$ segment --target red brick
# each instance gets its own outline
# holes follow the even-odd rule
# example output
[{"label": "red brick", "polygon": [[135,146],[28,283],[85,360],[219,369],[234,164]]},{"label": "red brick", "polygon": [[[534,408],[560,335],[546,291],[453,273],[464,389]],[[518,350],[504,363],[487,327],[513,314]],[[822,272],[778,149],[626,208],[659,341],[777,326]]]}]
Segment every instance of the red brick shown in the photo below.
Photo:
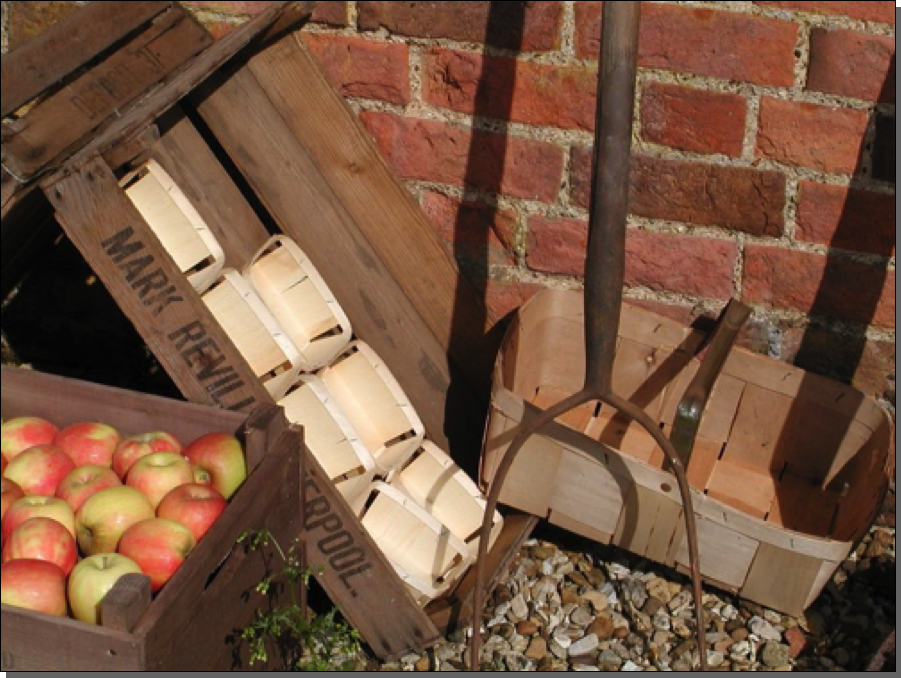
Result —
[{"label": "red brick", "polygon": [[719,153],[737,157],[741,155],[744,135],[746,112],[746,100],[743,96],[694,89],[661,83],[650,83],[643,89],[640,111],[642,137],[647,141],[689,151],[704,153]]},{"label": "red brick", "polygon": [[[625,284],[630,287],[641,286],[655,290],[682,293],[701,297],[726,298],[733,293],[733,274],[737,251],[736,243],[730,241],[675,234],[666,234],[630,229],[627,234]],[[587,222],[575,219],[553,219],[537,216],[529,219],[529,240],[527,263],[530,268],[545,272],[579,276],[584,274],[587,233]]]},{"label": "red brick", "polygon": [[347,3],[343,1],[331,0],[320,0],[317,3],[312,15],[311,20],[315,22],[344,26],[348,24],[347,11]]},{"label": "red brick", "polygon": [[806,89],[814,91],[872,101],[895,103],[895,37],[871,35],[847,30],[828,30],[816,28],[811,31],[810,42],[810,61]]},{"label": "red brick", "polygon": [[863,138],[868,124],[868,116],[865,111],[786,101],[764,97],[761,101],[756,152],[760,156],[767,157],[789,165],[806,167],[827,172],[853,174],[858,167]]},{"label": "red brick", "polygon": [[405,105],[410,101],[408,46],[400,44],[395,44],[321,34],[303,33],[303,39],[319,61],[328,80],[342,95],[382,100]]},{"label": "red brick", "polygon": [[551,144],[510,136],[468,130],[434,121],[406,118],[387,113],[363,112],[361,119],[375,139],[381,151],[401,178],[431,181],[455,185],[469,185],[490,192],[498,192],[516,197],[553,203],[557,195],[562,176],[563,150]]},{"label": "red brick", "polygon": [[504,48],[520,51],[548,51],[557,49],[559,42],[559,31],[562,20],[562,2],[474,2],[470,1],[450,2],[392,2],[362,1],[358,3],[359,13],[358,23],[362,30],[376,30],[383,27],[392,33],[414,37],[451,39],[466,42],[485,43]]},{"label": "red brick", "polygon": [[503,319],[522,305],[543,288],[543,286],[531,283],[513,282],[501,282],[489,279],[485,292],[487,306],[496,318]]},{"label": "red brick", "polygon": [[9,2],[9,23],[8,27],[9,49],[12,50],[40,34],[78,9],[77,5],[70,1],[36,1],[32,2]]},{"label": "red brick", "polygon": [[895,326],[894,272],[879,267],[835,257],[774,247],[750,245],[745,250],[744,273],[744,300],[778,309],[792,310],[891,328]]},{"label": "red brick", "polygon": [[863,336],[850,337],[810,324],[807,328],[787,327],[783,329],[780,357],[806,370],[851,384],[866,395],[878,397],[888,397],[888,390],[894,388],[896,352],[894,341],[866,340]]},{"label": "red brick", "polygon": [[[728,11],[643,3],[640,33],[639,66],[655,68],[765,85],[788,86],[792,84],[798,25],[788,21]],[[579,57],[597,59],[600,33],[600,2],[577,2],[576,7],[576,52]]]},{"label": "red brick", "polygon": [[834,248],[880,254],[887,257],[895,255],[895,196],[805,181],[800,184],[800,200],[797,217],[796,239],[803,241],[827,245]]},{"label": "red brick", "polygon": [[[703,226],[713,226],[760,235],[780,236],[783,230],[783,209],[785,198],[785,177],[781,173],[748,168],[730,167],[634,155],[632,159],[630,209],[632,214],[649,218],[680,221]],[[588,207],[590,192],[591,150],[587,148],[573,149],[570,180],[575,204]]]},{"label": "red brick", "polygon": [[500,210],[484,203],[469,201],[464,202],[437,192],[427,191],[422,198],[422,208],[433,224],[442,240],[446,243],[450,252],[474,262],[492,265],[509,265],[513,263],[512,251],[516,228],[516,215],[509,211]]},{"label": "red brick", "polygon": [[438,49],[428,54],[425,59],[424,96],[429,103],[453,110],[503,120],[573,129],[592,130],[594,125],[597,77],[596,70],[580,67],[535,64],[508,58],[486,57],[477,54]]},{"label": "red brick", "polygon": [[785,632],[784,636],[790,647],[790,655],[794,660],[803,652],[808,643],[804,632],[798,627],[793,627]]},{"label": "red brick", "polygon": [[794,10],[816,14],[837,15],[844,15],[855,19],[895,24],[895,3],[881,0],[863,1],[855,1],[758,1],[754,3],[760,6],[778,9]]}]

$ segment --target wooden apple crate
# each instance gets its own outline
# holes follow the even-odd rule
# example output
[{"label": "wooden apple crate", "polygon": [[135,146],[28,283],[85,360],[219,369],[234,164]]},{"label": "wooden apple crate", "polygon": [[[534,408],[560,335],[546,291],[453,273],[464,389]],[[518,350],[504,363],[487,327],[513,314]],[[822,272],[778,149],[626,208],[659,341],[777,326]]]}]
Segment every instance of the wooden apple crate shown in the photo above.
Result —
[{"label": "wooden apple crate", "polygon": [[[309,18],[314,2],[274,2],[260,14],[214,43],[174,2],[111,2],[90,4],[36,40],[2,57],[3,117],[2,170],[2,259],[22,268],[6,245],[24,246],[44,198],[52,207],[55,217],[186,398],[193,402],[245,413],[276,400],[193,286],[179,249],[169,250],[126,193],[122,182],[157,165],[187,199],[224,254],[223,267],[246,272],[272,235],[262,221],[272,224],[305,253],[353,324],[355,336],[370,345],[407,395],[429,438],[444,449],[476,459],[488,398],[487,383],[496,350],[488,331],[494,322],[480,295],[468,285],[412,197],[393,175],[364,128],[330,85],[294,28]],[[424,609],[418,605],[320,465],[305,449],[307,557],[327,592],[376,653],[384,658],[432,643],[447,626],[466,616],[473,585],[469,573],[454,590]],[[488,560],[494,580],[536,522],[530,515],[510,516]],[[238,185],[255,193],[253,207]]]},{"label": "wooden apple crate", "polygon": [[[737,347],[731,352],[707,404],[687,471],[697,520],[701,574],[711,584],[797,617],[810,605],[875,517],[894,471],[891,420],[876,402],[850,387]],[[686,573],[689,564],[681,507],[674,477],[663,468],[664,455],[649,434],[590,402],[529,439],[512,466],[500,501],[547,519],[552,523],[604,543],[612,543]],[[507,334],[497,362],[491,411],[485,439],[483,478],[490,479],[518,427],[535,410],[579,390],[584,379],[583,299],[581,293],[547,290],[525,304]],[[673,424],[677,406],[700,364],[694,355],[704,336],[669,319],[624,304],[613,372],[613,390],[642,407],[668,433]]]},{"label": "wooden apple crate", "polygon": [[2,367],[2,415],[4,419],[26,414],[44,417],[61,427],[81,421],[101,420],[128,434],[165,429],[185,444],[212,430],[235,432],[244,444],[249,476],[224,511],[165,587],[150,602],[149,595],[131,598],[117,586],[107,596],[120,599],[120,606],[110,607],[104,600],[102,627],[3,605],[0,612],[3,670],[198,670],[246,668],[247,653],[242,651],[238,630],[251,622],[257,609],[268,602],[253,589],[270,571],[266,558],[278,564],[274,551],[246,552],[236,541],[243,532],[266,529],[286,546],[302,532],[302,434],[299,428],[289,428],[280,408],[263,404],[248,415],[15,368]]}]

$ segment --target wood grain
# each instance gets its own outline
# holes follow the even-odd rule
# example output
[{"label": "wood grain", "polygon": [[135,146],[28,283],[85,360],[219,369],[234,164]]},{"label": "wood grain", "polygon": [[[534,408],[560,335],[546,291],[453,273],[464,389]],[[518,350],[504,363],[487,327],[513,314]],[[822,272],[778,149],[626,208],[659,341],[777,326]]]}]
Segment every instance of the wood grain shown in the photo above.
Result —
[{"label": "wood grain", "polygon": [[473,386],[481,386],[486,397],[496,347],[488,339],[488,331],[495,322],[482,296],[464,279],[415,201],[393,174],[364,127],[326,79],[315,59],[299,37],[295,35],[282,40],[251,59],[250,68],[291,130],[303,146],[324,180],[345,207],[350,216],[445,352],[457,361]]},{"label": "wood grain", "polygon": [[137,329],[184,395],[194,402],[215,405],[247,412],[260,403],[273,403],[270,396],[138,212],[122,191],[108,166],[100,158],[95,158],[45,190],[65,231]]},{"label": "wood grain", "polygon": [[174,7],[154,20],[125,45],[95,67],[88,70],[62,89],[41,102],[19,119],[4,126],[3,163],[18,179],[29,179],[46,166],[70,153],[109,118],[122,110],[147,89],[165,77],[212,42],[212,37],[182,10]]},{"label": "wood grain", "polygon": [[[203,118],[258,195],[285,235],[291,237],[310,259],[350,319],[357,336],[367,342],[384,361],[406,393],[423,422],[430,438],[442,448],[451,449],[445,428],[445,406],[451,378],[447,355],[360,230],[344,205],[313,164],[305,148],[270,102],[268,94],[245,67],[194,99]],[[473,421],[481,420],[485,415],[473,413]]]},{"label": "wood grain", "polygon": [[0,64],[0,91],[2,95],[1,115],[5,117],[151,19],[172,6],[173,2],[106,2],[102,4],[89,4],[51,27],[41,34],[2,57]]}]

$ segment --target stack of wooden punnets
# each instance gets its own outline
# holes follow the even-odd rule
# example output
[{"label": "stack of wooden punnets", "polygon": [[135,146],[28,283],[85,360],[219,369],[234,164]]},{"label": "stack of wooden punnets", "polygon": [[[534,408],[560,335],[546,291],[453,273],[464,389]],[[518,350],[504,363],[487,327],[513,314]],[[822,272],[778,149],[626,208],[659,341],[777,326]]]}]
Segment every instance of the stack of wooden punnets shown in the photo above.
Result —
[{"label": "stack of wooden punnets", "polygon": [[[487,503],[477,485],[434,443],[426,439],[422,422],[390,370],[367,343],[354,339],[349,319],[312,263],[294,241],[284,235],[271,238],[241,271],[221,266],[221,247],[166,172],[154,162],[127,184],[126,192],[201,295],[202,299],[267,390],[285,410],[288,421],[304,426],[306,444],[421,606],[448,591],[477,558],[477,535]],[[501,531],[502,517],[496,513],[491,543]]]}]

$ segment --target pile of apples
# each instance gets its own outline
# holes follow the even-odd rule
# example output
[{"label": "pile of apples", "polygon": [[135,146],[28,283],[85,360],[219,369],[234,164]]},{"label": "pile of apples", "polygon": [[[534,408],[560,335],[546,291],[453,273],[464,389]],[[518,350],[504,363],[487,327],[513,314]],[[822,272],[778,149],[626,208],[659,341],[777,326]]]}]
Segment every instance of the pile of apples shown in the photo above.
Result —
[{"label": "pile of apples", "polygon": [[70,615],[83,622],[99,625],[100,601],[124,573],[143,573],[150,578],[152,592],[160,591],[221,513],[246,476],[245,454],[239,441],[229,433],[217,432],[204,435],[184,447],[171,433],[156,431],[123,437],[116,429],[102,422],[82,422],[60,429],[45,418],[23,415],[0,424],[0,452],[2,456],[2,513],[0,517],[2,603],[58,616]]}]

